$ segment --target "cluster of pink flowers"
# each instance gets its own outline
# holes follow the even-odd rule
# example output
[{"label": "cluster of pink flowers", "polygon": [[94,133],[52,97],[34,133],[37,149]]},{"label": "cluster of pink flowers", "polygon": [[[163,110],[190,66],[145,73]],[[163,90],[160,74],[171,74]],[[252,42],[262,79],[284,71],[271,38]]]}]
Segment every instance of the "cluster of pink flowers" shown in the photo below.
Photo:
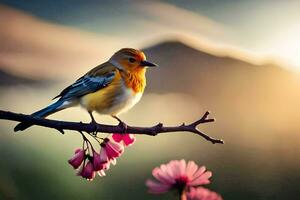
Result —
[{"label": "cluster of pink flowers", "polygon": [[105,176],[105,171],[109,169],[111,164],[116,165],[116,158],[120,157],[124,151],[124,147],[132,144],[136,141],[134,135],[130,134],[113,134],[112,139],[107,138],[103,139],[103,141],[100,145],[100,152],[98,153],[95,151],[91,143],[87,140],[85,140],[87,147],[84,146],[75,150],[75,154],[72,158],[67,161],[74,169],[78,169],[80,167],[77,174],[88,180],[93,180],[97,173],[101,176]]},{"label": "cluster of pink flowers", "polygon": [[204,166],[199,167],[194,161],[189,161],[187,164],[185,160],[173,160],[166,164],[163,164],[159,167],[153,168],[152,174],[156,180],[147,180],[146,183],[149,192],[155,194],[159,194],[167,192],[172,189],[177,190],[182,197],[182,199],[193,200],[222,200],[222,197],[216,193],[204,188],[199,186],[211,183],[209,179],[212,175],[212,172],[206,170]]}]

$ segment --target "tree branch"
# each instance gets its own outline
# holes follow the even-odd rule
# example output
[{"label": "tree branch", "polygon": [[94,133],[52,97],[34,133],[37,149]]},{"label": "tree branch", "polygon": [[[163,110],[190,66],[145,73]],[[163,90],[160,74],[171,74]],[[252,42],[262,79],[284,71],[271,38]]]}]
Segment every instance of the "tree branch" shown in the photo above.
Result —
[{"label": "tree branch", "polygon": [[212,142],[214,144],[218,143],[223,144],[223,140],[213,138],[198,130],[197,127],[198,125],[215,121],[216,120],[208,118],[209,113],[208,111],[198,120],[192,123],[187,125],[184,123],[178,126],[165,126],[161,123],[151,127],[142,127],[126,126],[126,129],[123,124],[115,125],[96,124],[77,122],[70,122],[54,120],[47,119],[36,117],[29,115],[21,114],[5,111],[0,110],[0,119],[22,122],[27,122],[36,125],[55,129],[59,131],[63,134],[65,130],[71,130],[75,131],[93,133],[93,132],[116,133],[124,134],[128,133],[149,135],[151,136],[155,136],[162,133],[173,132],[191,132],[201,136],[208,141]]}]

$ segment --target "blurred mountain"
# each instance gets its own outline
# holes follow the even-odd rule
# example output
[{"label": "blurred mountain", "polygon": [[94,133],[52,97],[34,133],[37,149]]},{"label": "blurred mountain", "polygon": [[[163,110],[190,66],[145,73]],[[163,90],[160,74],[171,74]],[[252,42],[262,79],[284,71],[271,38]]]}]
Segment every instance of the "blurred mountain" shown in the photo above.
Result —
[{"label": "blurred mountain", "polygon": [[[198,99],[200,105],[205,109],[213,110],[217,116],[227,118],[222,122],[244,124],[248,126],[253,126],[248,130],[261,132],[260,128],[276,130],[276,126],[280,124],[294,130],[300,131],[300,127],[297,122],[300,117],[300,84],[298,75],[274,64],[257,65],[234,58],[223,56],[217,56],[194,48],[180,41],[166,41],[144,49],[148,59],[157,63],[160,67],[156,69],[149,70],[149,74],[147,92],[163,93],[170,92],[174,92],[185,93],[193,96]],[[253,125],[253,123],[263,124],[263,127]]]},{"label": "blurred mountain", "polygon": [[46,82],[49,83],[49,81],[44,81],[35,79],[31,79],[27,77],[24,77],[19,75],[15,75],[7,71],[1,69],[1,66],[0,68],[0,87],[3,86],[11,86],[22,85],[39,86],[46,84]]},{"label": "blurred mountain", "polygon": [[227,79],[234,81],[236,77],[243,82],[247,82],[250,84],[256,84],[259,79],[265,80],[274,76],[288,76],[292,73],[274,64],[256,65],[245,61],[230,57],[217,56],[194,48],[180,41],[167,41],[144,49],[149,60],[154,60],[161,67],[157,70],[149,70],[152,79],[155,79],[156,81],[151,82],[151,86],[147,89],[157,92],[158,91],[177,91],[188,93],[195,94],[194,89],[195,84],[199,87],[209,89],[213,89],[210,87],[216,87],[221,81],[222,91],[225,83],[229,83]]}]

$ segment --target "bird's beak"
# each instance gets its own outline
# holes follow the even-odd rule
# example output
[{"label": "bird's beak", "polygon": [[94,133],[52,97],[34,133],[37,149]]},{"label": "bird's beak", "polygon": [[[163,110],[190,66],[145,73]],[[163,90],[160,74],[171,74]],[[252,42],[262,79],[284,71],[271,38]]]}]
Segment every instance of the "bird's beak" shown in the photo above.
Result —
[{"label": "bird's beak", "polygon": [[155,64],[147,61],[145,60],[140,62],[140,66],[144,66],[147,67],[145,66],[151,67],[155,67],[159,66]]}]

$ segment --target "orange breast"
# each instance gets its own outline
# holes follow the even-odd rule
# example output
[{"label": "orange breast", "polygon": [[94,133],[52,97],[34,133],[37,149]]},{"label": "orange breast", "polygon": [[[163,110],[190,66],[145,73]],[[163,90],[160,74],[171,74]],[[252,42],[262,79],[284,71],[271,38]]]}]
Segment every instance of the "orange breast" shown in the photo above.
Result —
[{"label": "orange breast", "polygon": [[145,88],[146,84],[146,80],[145,75],[146,70],[145,68],[141,68],[141,69],[130,72],[123,76],[124,79],[127,87],[132,89],[135,93],[143,92]]}]

